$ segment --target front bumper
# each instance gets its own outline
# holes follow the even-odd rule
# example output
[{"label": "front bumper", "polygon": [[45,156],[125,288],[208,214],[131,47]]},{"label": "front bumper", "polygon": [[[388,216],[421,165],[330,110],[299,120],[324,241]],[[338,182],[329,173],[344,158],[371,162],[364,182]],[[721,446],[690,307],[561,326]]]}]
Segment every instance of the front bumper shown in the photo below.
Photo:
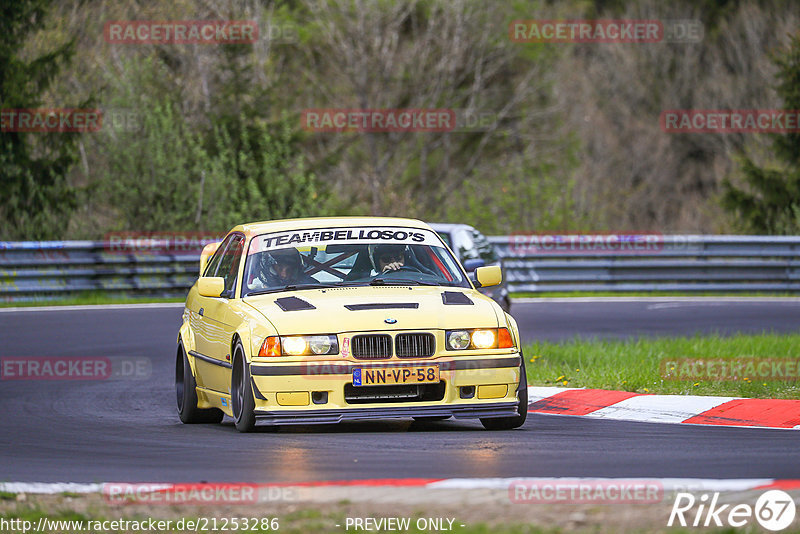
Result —
[{"label": "front bumper", "polygon": [[518,402],[508,402],[496,403],[461,405],[416,406],[398,405],[370,408],[359,408],[328,410],[296,410],[289,412],[256,411],[255,414],[259,420],[278,425],[340,423],[338,422],[375,419],[421,417],[433,417],[478,418],[517,416]]},{"label": "front bumper", "polygon": [[[520,354],[507,353],[477,356],[405,360],[363,361],[317,361],[269,363],[253,362],[250,366],[255,403],[255,415],[261,420],[275,424],[335,423],[345,421],[388,418],[429,417],[480,418],[515,416],[518,407],[517,389],[520,378]],[[352,377],[353,370],[359,368],[392,368],[433,364],[439,367],[439,398],[430,401],[422,397],[412,400],[356,401],[345,392],[353,392]],[[471,389],[475,392],[471,397],[463,394]],[[365,391],[374,386],[363,386]]]}]

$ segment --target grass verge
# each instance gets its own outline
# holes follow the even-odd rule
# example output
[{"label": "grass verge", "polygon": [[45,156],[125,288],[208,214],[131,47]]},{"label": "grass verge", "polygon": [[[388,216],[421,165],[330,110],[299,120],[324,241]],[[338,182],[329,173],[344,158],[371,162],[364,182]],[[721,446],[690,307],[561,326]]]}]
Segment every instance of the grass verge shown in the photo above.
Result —
[{"label": "grass verge", "polygon": [[730,292],[715,292],[711,291],[695,292],[644,291],[594,291],[566,292],[551,291],[547,292],[510,292],[511,299],[518,298],[546,298],[609,297],[796,297],[800,297],[800,294],[788,292],[748,292],[744,291]]},{"label": "grass verge", "polygon": [[[346,514],[338,510],[323,513],[314,508],[305,508],[288,513],[277,514],[270,516],[251,512],[249,516],[217,517],[217,512],[211,517],[188,517],[170,514],[169,519],[155,518],[139,515],[112,518],[95,512],[86,513],[62,510],[47,512],[37,508],[21,508],[12,513],[0,514],[0,524],[8,523],[11,528],[3,532],[26,534],[37,527],[41,518],[43,531],[60,533],[93,531],[106,533],[141,532],[154,532],[148,528],[154,524],[159,533],[178,533],[196,531],[219,531],[249,533],[284,532],[299,534],[310,532],[327,533],[341,533],[354,528],[345,529]],[[457,524],[452,529],[463,534],[541,534],[562,532],[561,528],[543,528],[529,524],[489,525],[485,523],[463,525]],[[413,518],[409,518],[410,528],[402,530],[409,533],[421,533],[430,531],[418,529]],[[378,529],[369,529],[375,532],[389,532],[397,529]]]},{"label": "grass verge", "polygon": [[[369,501],[354,505],[335,504],[329,501],[300,503],[267,503],[256,508],[245,506],[160,506],[133,510],[129,507],[113,507],[98,501],[98,494],[67,500],[45,496],[30,496],[26,499],[33,502],[0,506],[0,523],[6,533],[19,533],[116,532],[284,532],[292,534],[362,532],[452,532],[462,534],[498,534],[591,533],[612,532],[626,534],[651,532],[682,533],[697,532],[696,528],[671,528],[666,526],[672,503],[672,495],[659,503],[650,504],[608,503],[583,504],[564,502],[559,503],[509,504],[507,489],[491,492],[459,491],[430,494],[425,505],[414,505]],[[347,525],[346,518],[385,518],[406,518],[408,523],[404,527],[362,528]],[[757,492],[745,492],[728,498],[754,505],[758,496]],[[732,528],[705,528],[704,532],[735,532]],[[796,534],[800,532],[796,521],[783,533]],[[752,523],[740,531],[760,532]],[[425,519],[440,520],[435,528]],[[466,507],[462,496],[472,499]],[[138,522],[137,526],[123,521]]]},{"label": "grass verge", "polygon": [[69,296],[63,299],[47,299],[27,301],[18,301],[10,302],[0,301],[0,308],[19,307],[57,306],[94,305],[124,304],[161,303],[170,303],[185,302],[186,297],[162,297],[127,295],[123,295],[105,292],[87,292],[89,293]]},{"label": "grass verge", "polygon": [[[543,342],[529,344],[524,347],[529,385],[577,387],[618,390],[641,393],[702,395],[800,399],[800,368],[800,334],[788,335],[740,335],[727,337],[709,336],[598,341],[576,339],[561,343]],[[668,372],[661,362],[678,360],[683,358],[702,359],[717,359],[747,363],[748,359],[794,360],[794,368],[783,366],[784,379],[773,379],[771,364],[768,379],[757,373],[747,376],[747,365],[743,367],[744,372],[731,380],[711,380],[702,368],[680,366]],[[668,373],[680,379],[664,378]],[[689,372],[678,375],[682,369]],[[795,378],[785,379],[791,373]]]}]

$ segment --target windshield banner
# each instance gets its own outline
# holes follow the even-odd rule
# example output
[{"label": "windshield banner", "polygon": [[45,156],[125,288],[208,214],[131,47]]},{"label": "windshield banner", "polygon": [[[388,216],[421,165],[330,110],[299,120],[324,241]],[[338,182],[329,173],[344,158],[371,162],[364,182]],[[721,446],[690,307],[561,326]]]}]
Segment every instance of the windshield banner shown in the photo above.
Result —
[{"label": "windshield banner", "polygon": [[323,246],[331,244],[405,244],[441,246],[441,242],[433,232],[424,229],[414,228],[382,227],[360,227],[344,228],[339,227],[319,229],[297,230],[259,235],[252,239],[249,251],[249,255],[269,250],[291,247],[316,246]]}]

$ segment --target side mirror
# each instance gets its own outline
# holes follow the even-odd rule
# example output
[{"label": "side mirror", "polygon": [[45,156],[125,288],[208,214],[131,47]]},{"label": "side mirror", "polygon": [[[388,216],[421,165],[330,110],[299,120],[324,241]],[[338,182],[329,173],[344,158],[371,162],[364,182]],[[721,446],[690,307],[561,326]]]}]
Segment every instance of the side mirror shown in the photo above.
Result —
[{"label": "side mirror", "polygon": [[475,279],[476,277],[478,287],[486,287],[498,285],[502,282],[502,275],[501,266],[488,266],[477,268],[475,272]]},{"label": "side mirror", "polygon": [[197,282],[199,295],[206,297],[220,297],[222,292],[225,290],[225,282],[223,277],[200,277]]},{"label": "side mirror", "polygon": [[202,251],[200,259],[200,265],[199,276],[202,277],[209,258],[215,253],[221,243],[221,242],[210,243],[205,246]]},{"label": "side mirror", "polygon": [[463,264],[464,268],[467,272],[471,272],[476,270],[478,268],[485,266],[485,260],[478,258],[474,258],[476,259],[471,259],[465,260]]}]

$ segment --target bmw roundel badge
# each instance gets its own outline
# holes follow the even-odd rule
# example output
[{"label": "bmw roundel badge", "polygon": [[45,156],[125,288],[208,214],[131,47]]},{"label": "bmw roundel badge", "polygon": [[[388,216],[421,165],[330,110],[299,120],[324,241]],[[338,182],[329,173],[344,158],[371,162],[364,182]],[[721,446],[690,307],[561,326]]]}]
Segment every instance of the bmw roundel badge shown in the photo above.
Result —
[{"label": "bmw roundel badge", "polygon": [[384,322],[388,324],[393,324],[397,323],[397,319],[391,318],[386,318]]}]

